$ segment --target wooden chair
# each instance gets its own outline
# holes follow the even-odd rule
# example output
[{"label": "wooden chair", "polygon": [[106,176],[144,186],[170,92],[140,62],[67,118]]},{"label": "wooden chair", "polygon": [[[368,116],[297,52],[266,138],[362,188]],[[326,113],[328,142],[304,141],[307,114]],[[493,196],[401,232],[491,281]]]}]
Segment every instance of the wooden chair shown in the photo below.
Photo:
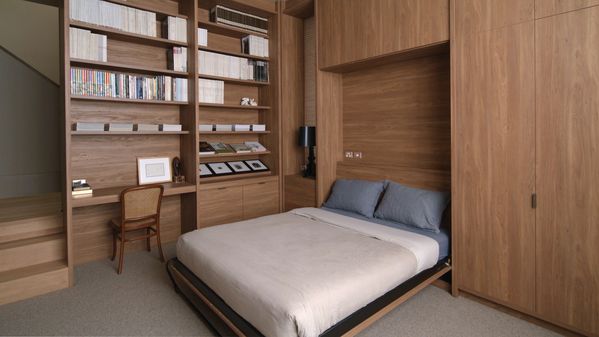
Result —
[{"label": "wooden chair", "polygon": [[[124,251],[125,243],[142,240],[146,239],[147,250],[151,252],[150,239],[156,236],[161,262],[165,261],[161,245],[160,236],[160,214],[161,202],[164,190],[163,185],[149,185],[147,186],[132,187],[122,191],[120,196],[121,204],[121,218],[112,219],[111,224],[113,236],[113,252],[111,260],[114,261],[116,254],[117,239],[120,240],[120,249],[118,270],[118,274],[121,274],[123,266]],[[128,238],[126,233],[139,232],[136,236]]]}]

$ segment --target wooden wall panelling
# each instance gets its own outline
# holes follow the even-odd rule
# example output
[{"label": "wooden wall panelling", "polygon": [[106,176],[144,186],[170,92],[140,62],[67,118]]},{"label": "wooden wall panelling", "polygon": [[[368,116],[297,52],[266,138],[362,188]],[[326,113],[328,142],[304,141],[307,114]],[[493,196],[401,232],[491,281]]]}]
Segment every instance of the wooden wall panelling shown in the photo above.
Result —
[{"label": "wooden wall panelling", "polygon": [[319,47],[321,51],[318,55],[320,69],[327,68],[379,56],[396,53],[405,50],[429,45],[449,40],[449,0],[375,0],[371,1],[353,0],[323,0],[316,3],[316,10],[320,18],[319,25]]},{"label": "wooden wall panelling", "polygon": [[239,221],[243,219],[243,186],[232,186],[230,187],[222,187],[214,189],[202,190],[199,194],[199,211],[201,215],[199,225],[203,228],[220,224]]},{"label": "wooden wall panelling", "polygon": [[[278,1],[266,0],[202,0],[198,2],[201,7],[201,10],[209,9],[213,8],[216,5],[222,5],[226,7],[232,8],[248,13],[264,17],[270,17],[278,13],[277,6]],[[203,11],[199,14],[203,16],[205,15]]]},{"label": "wooden wall panelling", "polygon": [[251,219],[280,212],[280,196],[279,181],[273,181],[271,182],[264,182],[253,184],[243,186],[243,219]]},{"label": "wooden wall panelling", "polygon": [[285,14],[300,18],[306,18],[310,17],[314,15],[314,0],[284,0],[284,6],[283,11]]},{"label": "wooden wall panelling", "polygon": [[[537,312],[542,317],[571,327],[587,335],[599,335],[599,250],[596,245],[599,241],[598,211],[599,159],[599,96],[599,6],[550,17],[536,21],[536,53],[537,175],[537,191],[538,195],[536,255],[537,259]],[[567,0],[563,5],[575,3]]]},{"label": "wooden wall panelling", "polygon": [[427,169],[450,170],[450,70],[448,53],[435,56],[415,59],[367,69],[343,75],[343,151],[362,152],[364,158],[358,162],[365,165],[372,164]]},{"label": "wooden wall panelling", "polygon": [[599,0],[535,0],[535,17],[540,18],[568,12],[590,7],[599,5]]},{"label": "wooden wall panelling", "polygon": [[304,29],[303,20],[282,13],[281,60],[282,64],[281,81],[281,96],[282,142],[283,176],[301,173],[301,166],[304,162],[304,149],[298,146],[298,130],[300,126],[304,125]]},{"label": "wooden wall panelling", "polygon": [[239,105],[242,97],[249,97],[257,99],[259,105],[269,105],[269,100],[260,101],[259,88],[255,86],[240,85],[229,83],[225,83],[225,88],[224,103],[227,104]]},{"label": "wooden wall panelling", "polygon": [[531,207],[531,196],[534,191],[534,71],[532,65],[534,61],[534,25],[532,21],[478,34],[459,35],[454,42],[456,61],[454,69],[457,83],[455,90],[456,120],[455,150],[457,159],[453,200],[454,224],[459,233],[457,237],[457,257],[459,264],[458,282],[461,289],[504,303],[509,303],[511,307],[530,312],[535,308],[535,265],[534,246],[535,226],[534,211]]},{"label": "wooden wall panelling", "polygon": [[[73,210],[73,236],[75,263],[80,264],[100,259],[109,258],[112,252],[112,233],[109,224],[110,219],[120,217],[120,204],[106,204],[98,206],[78,208]],[[161,239],[163,244],[169,242],[175,241],[181,233],[181,204],[179,196],[163,197],[161,213]],[[140,250],[144,248],[145,242],[141,241],[138,242],[126,244],[125,251],[131,251],[136,249]],[[156,244],[156,240],[151,240],[153,246]]]},{"label": "wooden wall panelling", "polygon": [[492,30],[517,24],[533,20],[535,11],[535,0],[504,0],[500,1],[486,0],[457,0],[453,2],[456,8],[455,22],[456,33],[461,36],[462,35]]},{"label": "wooden wall panelling", "polygon": [[315,100],[316,92],[316,40],[315,18],[313,16],[304,20],[304,121],[305,125],[316,126],[316,104]]},{"label": "wooden wall panelling", "polygon": [[145,45],[136,45],[135,49],[135,53],[131,53],[131,43],[112,39],[107,39],[107,44],[108,50],[107,54],[108,58],[108,62],[118,63],[142,67],[149,67],[163,69],[167,69],[167,53],[165,48],[161,47]]},{"label": "wooden wall panelling", "polygon": [[289,175],[285,177],[285,211],[289,211],[296,208],[307,207],[316,207],[316,179],[305,178],[300,174],[296,174],[294,175]]},{"label": "wooden wall panelling", "polygon": [[[260,119],[259,115],[260,113],[256,110],[243,110],[216,108],[202,107],[199,122],[201,124],[230,124],[237,123],[235,124],[243,123],[252,124],[259,123]],[[262,113],[271,113],[271,110]],[[204,135],[210,133],[201,133]]]}]

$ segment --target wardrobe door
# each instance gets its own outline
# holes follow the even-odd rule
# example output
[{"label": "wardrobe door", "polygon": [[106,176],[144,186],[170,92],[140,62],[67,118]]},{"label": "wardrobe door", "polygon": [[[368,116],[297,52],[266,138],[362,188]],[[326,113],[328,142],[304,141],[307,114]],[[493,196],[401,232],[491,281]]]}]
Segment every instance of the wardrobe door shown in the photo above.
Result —
[{"label": "wardrobe door", "polygon": [[455,169],[456,181],[454,188],[454,223],[457,241],[457,272],[459,288],[520,310],[533,311],[535,291],[535,218],[531,203],[531,196],[534,191],[534,55],[534,22],[530,21],[506,27],[478,33],[457,35],[455,42],[455,105],[454,122],[455,130],[454,149],[457,153]]},{"label": "wardrobe door", "polygon": [[537,312],[544,318],[574,327],[588,334],[599,335],[599,7],[586,9],[538,20],[536,24],[537,186],[538,196],[536,253],[537,259]]}]

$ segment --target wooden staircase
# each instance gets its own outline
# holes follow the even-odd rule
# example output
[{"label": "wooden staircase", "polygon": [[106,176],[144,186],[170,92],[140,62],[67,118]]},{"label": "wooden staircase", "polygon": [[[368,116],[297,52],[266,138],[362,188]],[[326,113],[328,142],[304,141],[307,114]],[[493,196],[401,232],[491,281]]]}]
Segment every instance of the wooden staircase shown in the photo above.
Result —
[{"label": "wooden staircase", "polygon": [[63,219],[59,193],[41,196],[24,198],[0,199],[0,304],[4,304],[17,301],[68,287],[69,283],[69,276],[66,260],[66,236],[64,232]]}]

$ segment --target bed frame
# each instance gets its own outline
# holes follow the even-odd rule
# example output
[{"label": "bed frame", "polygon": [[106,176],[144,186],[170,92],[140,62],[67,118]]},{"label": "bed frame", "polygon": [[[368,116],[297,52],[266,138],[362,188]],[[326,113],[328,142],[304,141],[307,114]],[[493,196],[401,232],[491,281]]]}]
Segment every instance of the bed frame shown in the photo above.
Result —
[{"label": "bed frame", "polygon": [[[189,301],[209,323],[216,332],[222,336],[257,337],[264,337],[260,332],[230,307],[211,289],[175,257],[167,262],[167,271],[172,281],[176,291]],[[451,270],[451,258],[445,258],[433,267],[418,274],[339,322],[320,335],[322,337],[344,336],[345,337],[354,336],[395,308],[407,300]]]}]

